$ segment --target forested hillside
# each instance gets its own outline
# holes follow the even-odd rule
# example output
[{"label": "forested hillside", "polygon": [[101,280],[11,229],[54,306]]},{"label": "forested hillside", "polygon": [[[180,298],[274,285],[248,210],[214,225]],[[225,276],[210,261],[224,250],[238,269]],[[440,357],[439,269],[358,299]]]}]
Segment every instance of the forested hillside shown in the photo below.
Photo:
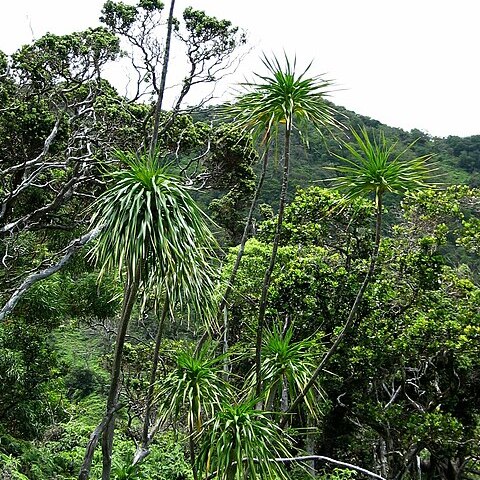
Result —
[{"label": "forested hillside", "polygon": [[[365,126],[369,131],[377,133],[383,132],[392,143],[398,142],[399,149],[412,145],[411,152],[416,155],[429,154],[433,155],[438,168],[436,181],[445,185],[464,184],[474,188],[478,187],[478,176],[480,168],[480,136],[473,136],[464,138],[452,136],[445,138],[434,137],[415,129],[408,132],[398,128],[390,127],[368,117],[363,116],[336,106],[338,113],[338,120],[347,128]],[[291,176],[292,180],[291,185],[293,193],[295,186],[306,187],[314,181],[329,179],[332,175],[323,167],[336,163],[335,154],[341,154],[338,138],[330,137],[321,139],[313,132],[309,137],[309,148],[305,148],[298,137],[295,142],[296,158],[296,164],[292,167]],[[273,203],[275,198],[275,192],[278,185],[278,176],[273,170],[263,198],[268,203]]]},{"label": "forested hillside", "polygon": [[[435,138],[417,130],[405,132],[329,103],[331,84],[312,72],[299,70],[287,57],[264,57],[264,70],[228,105],[184,107],[193,88],[218,81],[237,60],[246,36],[235,25],[193,9],[175,12],[175,1],[141,0],[136,7],[108,0],[101,13],[102,27],[65,35],[48,34],[8,56],[0,51],[0,479],[32,480],[103,479],[304,479],[347,480],[352,478],[468,480],[480,479],[480,218],[480,136]],[[127,99],[104,77],[107,66],[130,56],[137,81]],[[163,104],[168,73],[186,67],[173,107]],[[169,54],[175,41],[185,58]]]}]

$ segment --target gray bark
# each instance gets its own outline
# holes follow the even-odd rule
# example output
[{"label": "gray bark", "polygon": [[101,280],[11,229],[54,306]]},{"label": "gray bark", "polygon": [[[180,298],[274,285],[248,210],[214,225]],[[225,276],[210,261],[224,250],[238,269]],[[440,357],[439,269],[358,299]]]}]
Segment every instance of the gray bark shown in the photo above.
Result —
[{"label": "gray bark", "polygon": [[23,296],[33,284],[54,274],[66,265],[74,254],[86,244],[97,236],[100,232],[100,228],[97,227],[86,234],[74,240],[61,252],[62,256],[55,264],[29,275],[15,291],[0,311],[0,321],[4,320],[7,315],[12,311]]}]

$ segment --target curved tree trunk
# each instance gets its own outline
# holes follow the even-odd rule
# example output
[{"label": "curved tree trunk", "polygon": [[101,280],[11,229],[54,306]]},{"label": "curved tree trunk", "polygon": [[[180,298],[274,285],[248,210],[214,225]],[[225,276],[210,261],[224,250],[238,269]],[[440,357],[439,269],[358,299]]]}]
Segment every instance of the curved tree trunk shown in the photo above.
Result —
[{"label": "curved tree trunk", "polygon": [[194,429],[192,425],[190,423],[189,430],[189,441],[190,461],[194,480],[198,480],[198,475],[195,463],[195,448],[194,433]]},{"label": "curved tree trunk", "polygon": [[7,315],[13,310],[19,301],[33,284],[48,277],[63,268],[71,259],[75,253],[89,242],[97,237],[100,231],[100,227],[97,227],[92,230],[70,242],[70,244],[61,251],[62,256],[54,263],[50,266],[43,269],[35,271],[27,276],[22,283],[13,293],[3,307],[0,308],[0,322],[4,320]]},{"label": "curved tree trunk", "polygon": [[152,406],[153,406],[154,388],[159,360],[159,351],[162,340],[165,320],[170,308],[170,303],[167,296],[164,302],[158,327],[155,341],[155,345],[151,370],[150,375],[149,386],[147,394],[147,400],[144,419],[141,444],[134,457],[133,464],[140,463],[149,453],[148,449],[151,442],[151,437],[149,434]]},{"label": "curved tree trunk", "polygon": [[[232,290],[241,262],[244,252],[246,243],[248,239],[250,229],[252,224],[253,216],[263,185],[265,178],[268,164],[269,152],[269,136],[266,139],[266,146],[263,155],[262,167],[260,177],[256,187],[247,218],[238,253],[223,296],[219,306],[219,315],[223,315],[228,303],[228,298]],[[195,351],[196,355],[201,349],[210,334],[207,329],[200,339],[196,347]]]},{"label": "curved tree trunk", "polygon": [[262,290],[259,309],[258,322],[256,334],[256,357],[255,362],[256,384],[256,396],[260,396],[262,384],[261,373],[261,351],[263,335],[263,330],[266,310],[268,290],[271,282],[272,275],[275,265],[280,239],[281,230],[282,226],[289,178],[290,160],[290,145],[292,129],[291,119],[287,119],[285,130],[284,157],[284,163],[282,184],[279,201],[279,205],[275,235],[269,265],[265,273]]},{"label": "curved tree trunk", "polygon": [[[111,382],[107,402],[107,413],[112,410],[118,402],[120,391],[120,384],[121,364],[125,339],[129,322],[138,291],[139,281],[139,272],[137,268],[137,272],[128,272],[127,277],[121,314],[117,336],[113,363],[112,367]],[[102,436],[102,449],[103,461],[102,480],[110,480],[111,461],[115,423],[115,414],[113,414],[107,424]]]},{"label": "curved tree trunk", "polygon": [[[343,328],[328,351],[322,359],[306,386],[296,398],[286,413],[289,414],[295,411],[295,410],[304,399],[309,390],[311,389],[330,357],[335,353],[355,318],[366,289],[370,282],[374,272],[378,257],[381,237],[382,213],[382,194],[377,192],[375,201],[376,207],[376,220],[375,239],[373,251],[371,257],[369,268],[361,285]],[[279,424],[284,427],[288,421],[289,415],[285,415]]]},{"label": "curved tree trunk", "polygon": [[230,275],[228,283],[221,302],[219,310],[222,311],[227,304],[229,295],[230,295],[244,252],[246,243],[248,239],[250,229],[252,224],[253,216],[263,185],[265,178],[268,164],[269,150],[269,136],[266,140],[266,146],[262,158],[262,167],[260,176],[251,204],[237,255],[234,266]]},{"label": "curved tree trunk", "polygon": [[83,462],[79,473],[78,480],[87,480],[89,476],[94,453],[96,447],[99,439],[115,412],[122,408],[121,403],[114,407],[114,408],[107,412],[101,422],[92,433],[89,440]]}]

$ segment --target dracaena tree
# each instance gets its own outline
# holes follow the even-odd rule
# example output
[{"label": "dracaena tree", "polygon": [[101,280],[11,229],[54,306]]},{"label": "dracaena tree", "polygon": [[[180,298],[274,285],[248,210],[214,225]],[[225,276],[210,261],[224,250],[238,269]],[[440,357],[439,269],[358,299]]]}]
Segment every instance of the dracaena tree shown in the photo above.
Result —
[{"label": "dracaena tree", "polygon": [[[351,130],[355,143],[342,142],[342,146],[349,155],[335,155],[343,163],[333,168],[339,175],[333,179],[334,186],[343,192],[345,201],[360,197],[373,197],[375,212],[375,235],[368,268],[351,307],[347,318],[339,334],[315,370],[305,387],[292,404],[289,410],[290,413],[298,406],[315,382],[322,371],[325,364],[337,349],[354,320],[366,290],[372,279],[380,250],[384,196],[389,193],[394,194],[403,194],[433,186],[428,180],[434,170],[430,163],[431,155],[424,155],[417,157],[407,156],[412,144],[400,150],[396,143],[389,143],[382,132],[378,137],[369,134],[365,127],[359,131]],[[284,417],[282,424],[286,423],[288,417]]]},{"label": "dracaena tree", "polygon": [[[290,400],[294,399],[302,390],[309,380],[310,374],[315,367],[315,361],[319,355],[317,342],[314,337],[298,340],[293,339],[293,325],[283,330],[278,325],[274,325],[273,329],[267,329],[263,337],[261,374],[263,381],[263,389],[262,393],[265,400],[265,406],[267,410],[284,411],[288,409]],[[318,397],[323,395],[319,387],[318,387],[309,391],[305,400],[306,407],[311,415],[315,417],[319,414],[319,406]],[[256,385],[255,371],[253,369],[247,380],[247,385],[254,389]]]},{"label": "dracaena tree", "polygon": [[282,464],[275,462],[276,457],[290,457],[291,439],[272,421],[269,413],[255,409],[256,399],[250,400],[244,402],[232,404],[225,404],[206,425],[199,443],[199,454],[197,458],[198,471],[204,474],[205,478],[217,478],[221,480],[240,480],[248,478],[257,478],[268,479],[272,478],[287,479],[288,475]]},{"label": "dracaena tree", "polygon": [[191,464],[194,478],[199,478],[195,462],[195,435],[199,435],[202,431],[205,420],[211,419],[220,408],[222,404],[232,398],[232,388],[224,378],[224,355],[214,356],[212,347],[207,343],[197,353],[187,350],[179,353],[177,357],[177,364],[173,371],[163,381],[158,393],[158,397],[163,402],[159,413],[177,419],[185,412],[188,427]]},{"label": "dracaena tree", "polygon": [[349,318],[355,315],[365,290],[373,275],[379,252],[381,237],[384,195],[388,193],[399,194],[417,191],[433,185],[426,182],[433,171],[429,162],[432,155],[425,155],[410,158],[406,156],[412,145],[398,151],[397,143],[389,143],[382,131],[378,138],[369,135],[365,128],[359,131],[351,130],[355,141],[353,145],[344,141],[343,145],[351,156],[335,155],[343,163],[335,168],[338,174],[334,181],[334,186],[344,193],[345,200],[373,196],[375,211],[375,237],[369,267],[351,310]]},{"label": "dracaena tree", "polygon": [[[267,73],[255,75],[255,81],[242,84],[245,91],[237,100],[231,110],[235,125],[263,142],[267,148],[272,143],[278,144],[283,140],[283,172],[281,189],[279,198],[277,222],[270,261],[265,273],[259,308],[256,344],[256,360],[257,396],[261,390],[261,356],[262,334],[266,310],[268,290],[276,260],[286,200],[290,169],[291,143],[292,134],[297,129],[305,139],[309,128],[314,128],[322,132],[337,126],[335,111],[325,100],[332,83],[319,76],[309,76],[310,64],[305,70],[298,72],[295,59],[292,63],[285,55],[284,63],[275,57],[271,58],[263,57],[263,63]],[[236,264],[237,269],[242,254],[246,235],[244,235]],[[236,272],[235,268],[232,277]],[[231,278],[230,283],[235,279]]]},{"label": "dracaena tree", "polygon": [[[142,155],[116,152],[123,167],[109,174],[111,185],[95,202],[92,222],[100,231],[97,242],[91,252],[103,271],[115,271],[124,280],[124,293],[116,340],[106,412],[102,436],[103,466],[103,480],[109,479],[110,474],[115,416],[114,412],[118,406],[121,386],[121,363],[126,333],[134,305],[141,292],[163,292],[169,303],[185,305],[209,317],[215,276],[209,262],[216,244],[207,224],[207,218],[191,197],[188,190],[157,157],[148,154]],[[92,443],[90,443],[79,478],[88,478],[91,463]]]}]

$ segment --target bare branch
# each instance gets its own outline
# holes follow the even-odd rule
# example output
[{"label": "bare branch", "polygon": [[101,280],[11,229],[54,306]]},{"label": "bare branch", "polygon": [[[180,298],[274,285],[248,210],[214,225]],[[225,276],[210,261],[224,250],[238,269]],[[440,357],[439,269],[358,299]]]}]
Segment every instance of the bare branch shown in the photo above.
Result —
[{"label": "bare branch", "polygon": [[[373,478],[377,480],[386,480],[385,478],[375,473],[363,468],[353,464],[336,460],[329,457],[324,456],[312,455],[306,456],[282,458],[269,459],[270,462],[280,463],[284,463],[303,462],[315,460],[333,464],[343,468],[347,468],[358,472],[363,474],[368,477]],[[212,474],[208,475],[207,480],[214,478],[218,472],[213,472]],[[260,459],[253,459],[254,462],[260,462]],[[247,461],[250,459],[244,458],[243,461]]]},{"label": "bare branch", "polygon": [[63,266],[67,264],[75,252],[76,252],[99,234],[100,228],[97,227],[84,235],[72,241],[60,254],[64,255],[54,264],[49,267],[37,272],[30,274],[15,291],[7,302],[0,311],[0,321],[3,321],[6,316],[13,310],[21,298],[33,284],[52,275],[54,273],[60,270]]},{"label": "bare branch", "polygon": [[280,463],[297,462],[301,462],[314,460],[321,461],[335,465],[353,470],[363,474],[371,478],[374,478],[378,480],[385,480],[383,477],[368,470],[353,464],[336,460],[329,457],[313,455],[308,455],[310,456],[306,456],[287,458],[277,458],[273,461]]},{"label": "bare branch", "polygon": [[51,144],[57,135],[60,122],[60,115],[56,121],[56,122],[49,135],[46,139],[41,153],[35,158],[29,161],[19,164],[15,165],[4,170],[0,172],[0,176],[6,175],[22,169],[25,169],[37,164],[42,161],[45,156],[48,152],[50,148]]},{"label": "bare branch", "polygon": [[384,410],[387,410],[393,403],[396,399],[402,388],[401,384],[395,391],[386,405],[384,406]]}]

